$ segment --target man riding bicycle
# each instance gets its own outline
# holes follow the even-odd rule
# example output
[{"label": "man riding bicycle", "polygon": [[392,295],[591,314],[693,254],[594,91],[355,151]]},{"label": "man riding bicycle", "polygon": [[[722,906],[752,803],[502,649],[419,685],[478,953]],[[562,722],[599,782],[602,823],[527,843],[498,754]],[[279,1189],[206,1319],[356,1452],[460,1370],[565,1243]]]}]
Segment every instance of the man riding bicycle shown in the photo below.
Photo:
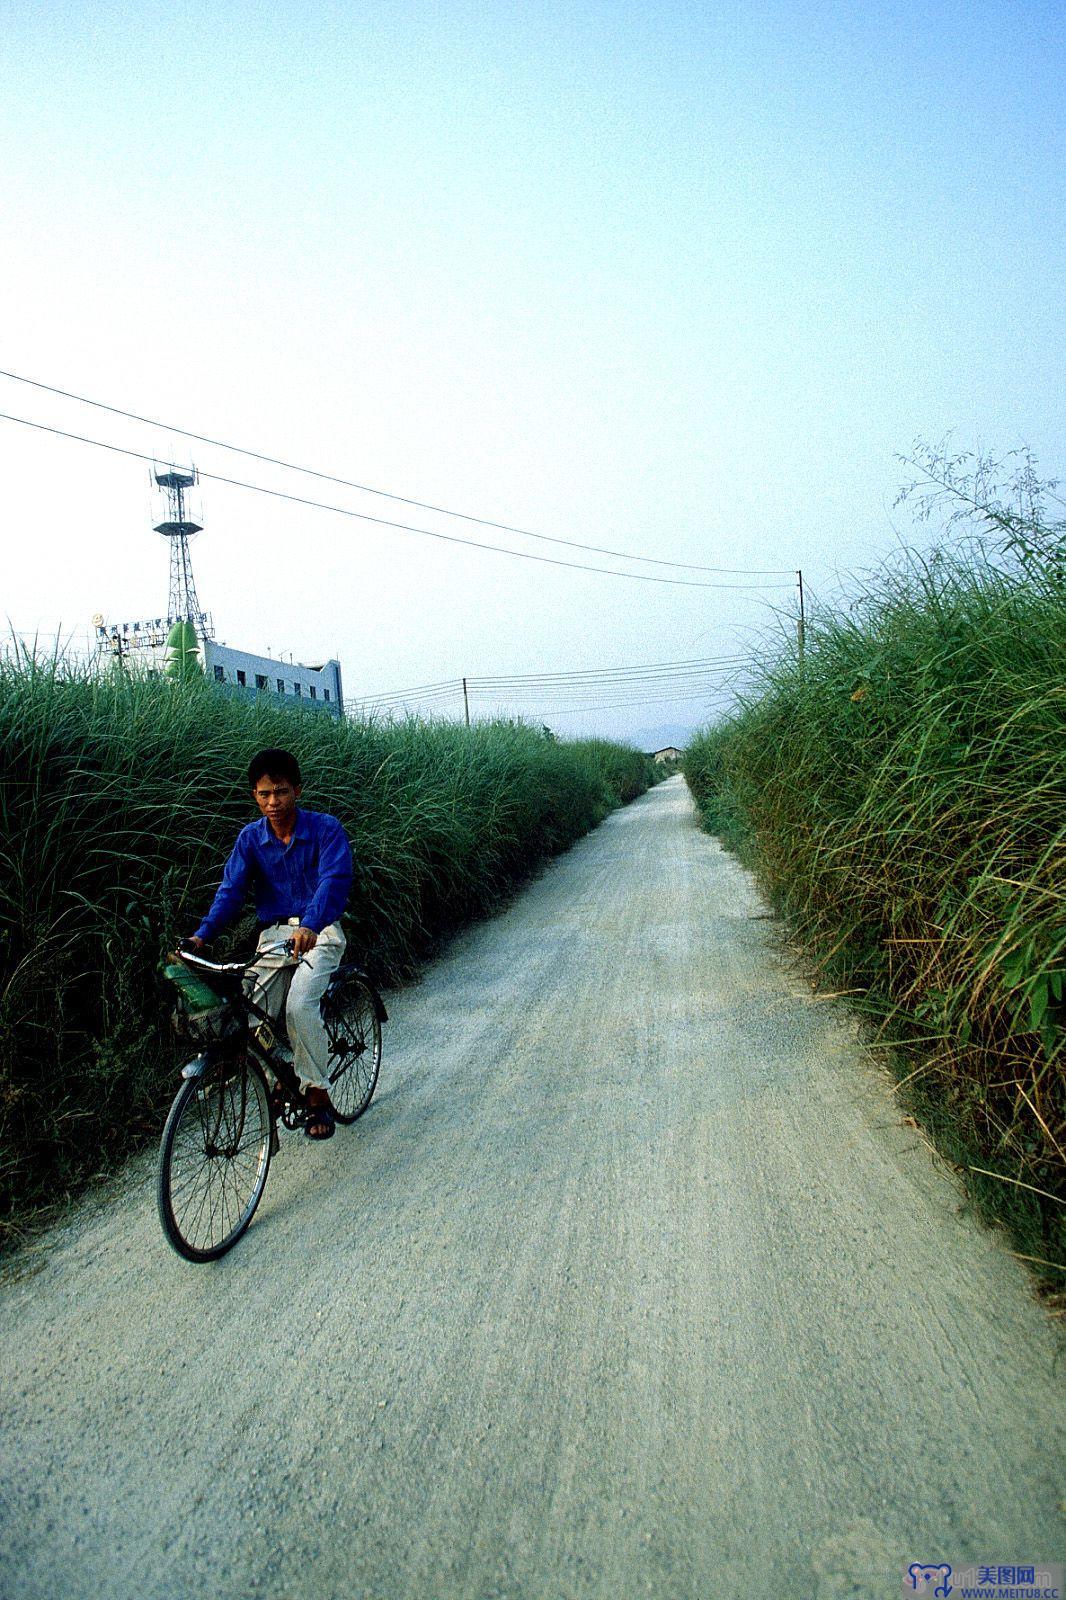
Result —
[{"label": "man riding bicycle", "polygon": [[[328,1044],[319,1003],[343,955],[346,943],[339,919],[345,907],[353,877],[352,852],[342,824],[333,816],[299,807],[303,781],[297,759],[282,749],[265,749],[252,758],[247,777],[262,817],[240,831],[209,912],[187,944],[198,949],[239,915],[249,889],[253,890],[260,927],[253,1001],[276,1018],[284,996],[286,1026],[293,1049],[293,1064],[311,1111],[304,1131],[309,1138],[328,1139],[336,1128],[327,1079]],[[277,947],[290,940],[293,961]]]}]

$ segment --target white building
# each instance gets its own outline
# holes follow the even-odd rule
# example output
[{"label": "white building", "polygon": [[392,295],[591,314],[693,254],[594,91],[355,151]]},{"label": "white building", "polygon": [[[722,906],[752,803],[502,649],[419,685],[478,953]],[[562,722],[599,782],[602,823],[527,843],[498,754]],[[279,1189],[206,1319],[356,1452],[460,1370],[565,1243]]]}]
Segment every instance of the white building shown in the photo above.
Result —
[{"label": "white building", "polygon": [[294,708],[324,710],[337,717],[343,716],[343,695],[340,663],[333,658],[317,666],[282,661],[241,651],[208,639],[203,644],[205,677],[237,694],[274,696]]}]

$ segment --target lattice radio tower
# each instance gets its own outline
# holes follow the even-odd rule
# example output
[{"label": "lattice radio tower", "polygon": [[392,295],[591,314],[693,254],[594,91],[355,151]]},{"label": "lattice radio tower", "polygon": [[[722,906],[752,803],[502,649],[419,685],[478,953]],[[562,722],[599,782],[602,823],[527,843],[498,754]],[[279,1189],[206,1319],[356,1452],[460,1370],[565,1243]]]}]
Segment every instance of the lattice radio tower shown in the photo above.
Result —
[{"label": "lattice radio tower", "polygon": [[186,502],[187,493],[198,483],[197,469],[157,465],[153,470],[154,481],[165,496],[165,518],[155,525],[155,531],[168,539],[170,544],[170,578],[168,623],[190,623],[202,644],[212,632],[210,615],[201,609],[197,594],[189,547],[190,541],[203,527],[189,517]]},{"label": "lattice radio tower", "polygon": [[168,671],[177,663],[183,672],[213,636],[212,616],[200,608],[189,550],[189,542],[203,527],[191,517],[188,494],[199,483],[196,468],[156,463],[149,474],[155,493],[160,496],[162,516],[154,527],[170,544],[170,586],[167,616],[134,621],[108,623],[99,612],[92,618],[101,655],[110,655],[120,668],[129,660],[157,670],[161,652],[169,652]]}]

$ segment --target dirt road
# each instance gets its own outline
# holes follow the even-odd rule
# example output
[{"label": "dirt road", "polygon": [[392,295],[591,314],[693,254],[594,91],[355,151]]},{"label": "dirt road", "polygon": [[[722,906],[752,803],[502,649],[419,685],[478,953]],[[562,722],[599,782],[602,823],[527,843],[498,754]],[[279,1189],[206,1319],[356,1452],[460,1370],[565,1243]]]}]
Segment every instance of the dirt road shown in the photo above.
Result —
[{"label": "dirt road", "polygon": [[816,1002],[774,946],[779,936],[742,871],[696,828],[687,789],[677,777],[618,813],[556,863],[502,916],[463,935],[417,986],[391,997],[381,1086],[368,1116],[321,1148],[287,1135],[248,1237],[221,1264],[192,1268],[167,1249],[155,1220],[151,1158],[132,1164],[120,1190],[50,1237],[41,1268],[0,1291],[4,1409],[0,1593],[15,1600],[229,1600],[263,1594],[290,1600],[572,1600],[896,1597],[909,1562],[1062,1560],[1064,1413],[1056,1333],[1003,1245],[960,1213],[960,1192],[898,1113],[840,1006]]}]

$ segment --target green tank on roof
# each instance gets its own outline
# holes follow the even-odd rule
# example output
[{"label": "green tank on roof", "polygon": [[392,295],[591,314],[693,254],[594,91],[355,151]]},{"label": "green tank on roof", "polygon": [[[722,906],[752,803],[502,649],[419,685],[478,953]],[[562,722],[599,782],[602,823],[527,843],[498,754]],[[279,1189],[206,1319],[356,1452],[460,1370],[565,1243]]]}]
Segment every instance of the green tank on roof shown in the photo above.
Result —
[{"label": "green tank on roof", "polygon": [[165,670],[168,676],[180,682],[204,674],[196,629],[192,622],[178,621],[173,624],[167,636],[167,658]]}]

